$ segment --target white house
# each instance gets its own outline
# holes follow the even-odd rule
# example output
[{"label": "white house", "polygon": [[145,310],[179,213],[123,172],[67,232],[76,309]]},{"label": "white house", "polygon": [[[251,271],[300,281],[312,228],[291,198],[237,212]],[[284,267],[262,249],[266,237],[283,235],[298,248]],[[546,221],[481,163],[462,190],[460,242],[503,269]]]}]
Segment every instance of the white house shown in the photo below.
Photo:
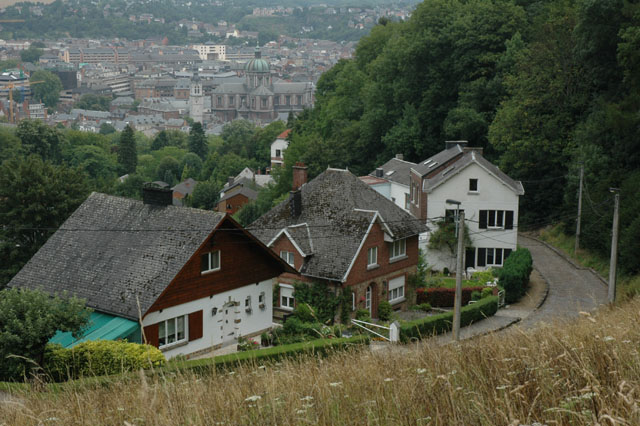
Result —
[{"label": "white house", "polygon": [[273,168],[278,166],[282,166],[284,161],[284,152],[287,148],[289,143],[287,140],[288,136],[292,129],[287,129],[280,134],[271,145],[271,167]]},{"label": "white house", "polygon": [[396,156],[367,176],[359,178],[367,183],[374,189],[382,195],[394,202],[397,206],[408,212],[409,210],[409,197],[410,193],[409,189],[410,177],[409,173],[412,167],[417,164],[404,160],[402,154],[397,154]]}]

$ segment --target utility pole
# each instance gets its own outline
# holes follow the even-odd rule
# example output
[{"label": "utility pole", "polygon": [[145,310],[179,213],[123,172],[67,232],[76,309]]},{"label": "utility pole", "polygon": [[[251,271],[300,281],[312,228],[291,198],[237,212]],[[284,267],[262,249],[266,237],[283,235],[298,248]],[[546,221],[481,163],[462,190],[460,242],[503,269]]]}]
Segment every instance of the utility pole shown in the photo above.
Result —
[{"label": "utility pole", "polygon": [[609,275],[608,298],[609,303],[614,303],[616,296],[616,279],[617,257],[618,233],[619,211],[619,188],[610,188],[610,192],[614,192],[614,212],[612,234],[612,243]]},{"label": "utility pole", "polygon": [[577,254],[579,247],[579,241],[581,230],[581,221],[582,199],[583,184],[584,170],[584,165],[585,164],[581,163],[580,168],[579,194],[578,203],[578,210],[576,230],[575,243],[574,251],[574,255],[578,255]]},{"label": "utility pole", "polygon": [[458,215],[459,222],[458,231],[456,271],[456,285],[454,305],[453,334],[454,341],[458,341],[459,337],[461,310],[462,282],[464,246],[464,211],[460,211]]}]

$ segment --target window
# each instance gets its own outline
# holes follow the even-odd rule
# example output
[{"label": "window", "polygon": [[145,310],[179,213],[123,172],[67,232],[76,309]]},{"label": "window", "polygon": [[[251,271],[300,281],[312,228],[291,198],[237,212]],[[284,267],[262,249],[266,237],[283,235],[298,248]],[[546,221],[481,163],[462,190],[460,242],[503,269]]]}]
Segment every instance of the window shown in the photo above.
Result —
[{"label": "window", "polygon": [[280,251],[280,257],[286,261],[289,265],[294,266],[294,254],[293,252],[285,251]]},{"label": "window", "polygon": [[230,97],[229,98],[229,105],[234,105],[234,102],[235,98],[236,97],[232,96]]},{"label": "window", "polygon": [[405,194],[405,198],[404,207],[407,211],[409,208],[409,194]]},{"label": "window", "polygon": [[186,315],[181,316],[163,321],[158,324],[158,331],[159,335],[158,344],[160,348],[170,345],[187,341],[186,324]]},{"label": "window", "polygon": [[298,105],[302,105],[302,97],[303,96],[299,95],[297,97],[297,103]]},{"label": "window", "polygon": [[510,210],[479,210],[479,228],[482,229],[496,228],[513,229],[514,212]]},{"label": "window", "polygon": [[267,103],[268,99],[266,97],[262,97],[261,100],[262,107],[267,107]]},{"label": "window", "polygon": [[206,253],[201,256],[201,273],[206,273],[216,271],[220,269],[220,251],[217,250],[212,252]]},{"label": "window", "polygon": [[390,259],[399,258],[397,257],[405,256],[406,254],[406,239],[399,239],[401,240],[394,241],[391,245],[390,255]]},{"label": "window", "polygon": [[404,294],[405,278],[404,276],[400,276],[389,281],[388,286],[389,286],[388,293],[388,298],[390,303],[396,303],[400,302],[404,300]]},{"label": "window", "polygon": [[368,249],[368,260],[367,265],[368,267],[377,266],[377,247],[372,247]]},{"label": "window", "polygon": [[280,304],[281,308],[288,310],[293,310],[295,305],[294,290],[292,286],[284,284],[280,284]]},{"label": "window", "polygon": [[456,216],[456,212],[460,213],[465,211],[462,209],[457,210],[455,209],[446,209],[445,212],[445,222],[455,222]]},{"label": "window", "polygon": [[291,98],[288,94],[286,97],[285,95],[285,99],[286,105],[290,105],[291,103]]},{"label": "window", "polygon": [[245,298],[245,312],[250,313],[252,312],[251,300],[251,296],[250,295]]},{"label": "window", "polygon": [[504,261],[510,254],[512,250],[511,249],[495,248],[477,248],[477,266],[499,266],[503,265]]},{"label": "window", "polygon": [[280,158],[281,156],[281,151],[280,149],[276,149],[275,152],[275,157]]},{"label": "window", "polygon": [[265,292],[261,292],[259,295],[259,299],[258,300],[259,304],[259,308],[261,309],[265,309],[266,305],[265,304]]},{"label": "window", "polygon": [[352,292],[352,311],[355,311],[356,309],[356,296],[355,292]]},{"label": "window", "polygon": [[472,192],[477,192],[478,190],[478,179],[469,179],[469,191]]},{"label": "window", "polygon": [[222,106],[222,98],[223,97],[219,96],[217,98],[217,104],[218,106]]}]

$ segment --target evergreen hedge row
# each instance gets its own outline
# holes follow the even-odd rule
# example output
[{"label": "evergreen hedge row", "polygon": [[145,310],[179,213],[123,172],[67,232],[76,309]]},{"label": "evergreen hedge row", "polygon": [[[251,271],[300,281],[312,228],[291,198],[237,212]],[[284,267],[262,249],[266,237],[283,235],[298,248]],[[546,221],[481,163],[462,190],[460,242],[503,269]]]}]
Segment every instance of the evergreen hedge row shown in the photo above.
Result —
[{"label": "evergreen hedge row", "polygon": [[[414,339],[420,339],[443,333],[451,330],[453,321],[453,312],[448,312],[420,319],[403,323],[400,328],[400,339],[404,344]],[[465,306],[461,309],[461,315],[460,326],[462,327],[481,320],[495,314],[498,308],[498,296],[491,296],[483,299],[473,304]]]},{"label": "evergreen hedge row", "polygon": [[506,303],[512,303],[517,301],[525,294],[532,268],[533,261],[529,250],[525,248],[519,248],[511,253],[504,263],[503,267],[498,270],[498,277],[500,286],[504,288],[505,292],[505,297]]},{"label": "evergreen hedge row", "polygon": [[[419,288],[416,292],[416,304],[428,303],[434,307],[450,307],[454,306],[455,294],[455,288],[435,287],[437,288]],[[474,287],[462,287],[462,304],[465,305],[472,299],[471,296],[474,291],[482,292],[482,290],[486,287],[480,286]]]}]

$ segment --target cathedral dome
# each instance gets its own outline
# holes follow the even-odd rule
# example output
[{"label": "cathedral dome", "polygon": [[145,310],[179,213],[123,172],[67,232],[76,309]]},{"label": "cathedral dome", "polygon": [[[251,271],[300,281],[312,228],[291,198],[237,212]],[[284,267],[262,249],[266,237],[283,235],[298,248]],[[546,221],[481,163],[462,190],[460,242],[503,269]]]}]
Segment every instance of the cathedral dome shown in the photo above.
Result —
[{"label": "cathedral dome", "polygon": [[270,70],[269,64],[265,60],[261,58],[261,54],[260,50],[256,47],[255,57],[248,62],[245,67],[245,71],[251,73],[268,73]]}]

